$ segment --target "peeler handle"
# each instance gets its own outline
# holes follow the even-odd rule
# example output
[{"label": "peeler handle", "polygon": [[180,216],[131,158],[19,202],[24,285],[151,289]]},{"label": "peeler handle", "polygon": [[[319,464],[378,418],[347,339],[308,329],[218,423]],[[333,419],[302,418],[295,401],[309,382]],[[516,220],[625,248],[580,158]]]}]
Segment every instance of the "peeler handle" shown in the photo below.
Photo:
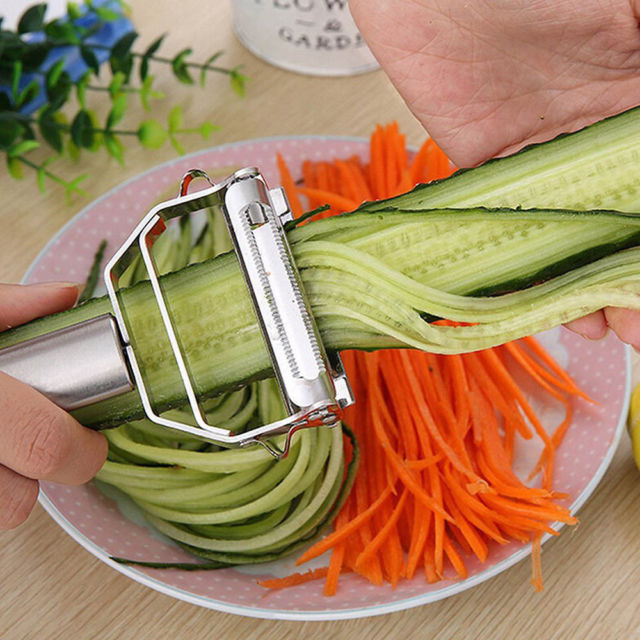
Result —
[{"label": "peeler handle", "polygon": [[133,389],[133,385],[121,344],[116,322],[110,314],[105,314],[0,350],[0,371],[32,386],[63,409],[72,410],[112,397]]}]

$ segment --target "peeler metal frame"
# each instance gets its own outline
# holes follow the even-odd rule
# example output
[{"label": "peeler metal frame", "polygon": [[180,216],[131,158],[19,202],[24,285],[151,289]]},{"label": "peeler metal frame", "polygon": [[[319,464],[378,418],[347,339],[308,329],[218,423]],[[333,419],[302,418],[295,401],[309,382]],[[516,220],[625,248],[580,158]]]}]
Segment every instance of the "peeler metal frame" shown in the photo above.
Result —
[{"label": "peeler metal frame", "polygon": [[[303,427],[337,425],[342,409],[355,401],[338,355],[327,356],[314,322],[283,226],[292,216],[285,193],[279,188],[269,190],[263,177],[256,168],[243,168],[216,185],[201,170],[191,170],[184,176],[178,197],[159,204],[146,214],[105,267],[104,278],[113,311],[0,350],[0,370],[34,387],[64,409],[73,410],[137,389],[147,417],[156,423],[228,447],[240,447],[255,443],[263,445],[273,456],[282,457],[288,453],[293,434]],[[151,250],[154,241],[166,228],[165,222],[212,206],[219,207],[223,214],[266,343],[288,416],[283,419],[237,434],[208,423],[199,401],[160,283]],[[119,278],[139,254],[143,259],[176,365],[183,383],[196,426],[170,419],[156,412],[131,339],[119,295]],[[206,178],[210,187],[189,194],[188,187],[193,178]],[[284,445],[280,450],[269,438],[285,434]]]},{"label": "peeler metal frame", "polygon": [[[216,185],[201,170],[191,170],[184,176],[178,197],[155,206],[141,221],[105,267],[104,278],[125,353],[147,417],[156,423],[229,447],[260,443],[276,457],[284,457],[288,452],[293,434],[299,429],[314,426],[333,426],[339,421],[341,410],[355,401],[338,354],[327,355],[314,322],[283,227],[293,217],[284,191],[280,188],[269,190],[263,177],[256,168],[243,168]],[[166,229],[166,221],[194,213],[210,206],[218,206],[222,212],[266,343],[288,416],[283,419],[237,434],[208,423],[202,409],[161,288],[151,251],[154,240]],[[132,345],[118,294],[118,279],[139,252],[142,256],[158,307],[197,427],[161,416],[153,408],[147,386]],[[210,187],[196,192],[188,193],[189,182],[200,177],[209,181]],[[268,438],[286,433],[284,448],[278,449]]]}]

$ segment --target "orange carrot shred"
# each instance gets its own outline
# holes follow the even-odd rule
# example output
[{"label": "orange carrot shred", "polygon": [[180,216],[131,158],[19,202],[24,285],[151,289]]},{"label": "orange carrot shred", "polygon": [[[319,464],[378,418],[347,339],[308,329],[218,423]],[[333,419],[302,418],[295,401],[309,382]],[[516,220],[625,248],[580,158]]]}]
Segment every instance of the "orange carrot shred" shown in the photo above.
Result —
[{"label": "orange carrot shred", "polygon": [[280,589],[288,587],[295,586],[311,581],[327,577],[328,567],[323,567],[314,570],[310,570],[304,573],[297,573],[281,578],[266,579],[257,581],[259,585],[269,589]]},{"label": "orange carrot shred", "polygon": [[295,184],[290,171],[283,157],[280,153],[277,153],[277,163],[280,175],[281,183],[287,194],[292,213],[295,218],[299,217],[305,211],[299,199]]},{"label": "orange carrot shred", "polygon": [[358,528],[361,523],[369,519],[381,506],[391,492],[391,488],[389,486],[366,510],[362,512],[342,528],[333,532],[318,542],[299,557],[296,563],[298,565],[302,564],[320,555],[331,548],[338,542],[345,539]]},{"label": "orange carrot shred", "polygon": [[355,209],[358,205],[358,203],[350,199],[340,195],[338,195],[326,189],[301,187],[297,190],[304,195],[309,196],[322,203],[328,204],[332,207],[347,211]]},{"label": "orange carrot shred", "polygon": [[533,537],[531,545],[532,545],[532,578],[531,583],[537,592],[543,591],[542,569],[541,558],[541,539],[542,535],[539,533]]}]

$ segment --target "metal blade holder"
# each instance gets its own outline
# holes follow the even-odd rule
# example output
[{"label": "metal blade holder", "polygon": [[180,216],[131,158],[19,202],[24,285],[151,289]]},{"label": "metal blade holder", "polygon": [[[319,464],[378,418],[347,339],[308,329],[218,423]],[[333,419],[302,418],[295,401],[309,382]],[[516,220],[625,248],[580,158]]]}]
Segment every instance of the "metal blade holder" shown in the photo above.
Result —
[{"label": "metal blade holder", "polygon": [[[293,434],[302,427],[333,426],[339,422],[341,410],[355,401],[338,354],[327,355],[314,322],[284,230],[284,224],[293,218],[283,188],[269,190],[262,175],[254,168],[246,168],[238,171],[216,185],[201,170],[191,170],[183,177],[179,197],[157,205],[147,214],[105,267],[104,278],[129,365],[147,417],[157,424],[191,434],[226,447],[244,446],[258,442],[277,458],[287,456]],[[223,214],[271,359],[288,417],[238,434],[208,423],[202,408],[161,287],[151,251],[152,244],[166,228],[165,221],[190,215],[211,206],[218,206]],[[196,426],[170,419],[157,413],[152,405],[148,386],[132,345],[119,294],[118,280],[137,255],[142,256],[177,368],[180,374]],[[188,194],[189,182],[198,177],[207,179],[211,187]],[[285,434],[283,448],[276,446],[272,437]]]}]

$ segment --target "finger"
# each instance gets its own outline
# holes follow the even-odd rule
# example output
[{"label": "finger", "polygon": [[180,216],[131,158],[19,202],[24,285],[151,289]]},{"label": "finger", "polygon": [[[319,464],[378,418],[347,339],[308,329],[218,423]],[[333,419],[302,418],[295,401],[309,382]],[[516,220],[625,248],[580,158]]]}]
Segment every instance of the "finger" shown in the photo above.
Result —
[{"label": "finger", "polygon": [[609,307],[604,310],[605,317],[608,325],[622,341],[631,345],[636,349],[640,349],[640,311],[634,311],[627,309],[613,307]]},{"label": "finger", "polygon": [[68,414],[32,388],[5,374],[0,374],[0,463],[20,474],[32,479],[45,479],[67,484],[82,484],[92,478],[103,465],[107,453],[107,442],[103,435],[84,427]]},{"label": "finger", "polygon": [[25,323],[32,319],[64,310],[73,306],[76,302],[80,293],[80,285],[72,283],[60,282],[28,285],[6,284],[0,284],[0,331]]},{"label": "finger", "polygon": [[588,339],[597,340],[603,338],[607,333],[608,329],[605,317],[604,312],[600,310],[566,324],[566,327]]},{"label": "finger", "polygon": [[38,482],[20,475],[9,469],[0,465],[0,530],[7,530],[17,527],[27,519],[37,500],[39,488]]}]

